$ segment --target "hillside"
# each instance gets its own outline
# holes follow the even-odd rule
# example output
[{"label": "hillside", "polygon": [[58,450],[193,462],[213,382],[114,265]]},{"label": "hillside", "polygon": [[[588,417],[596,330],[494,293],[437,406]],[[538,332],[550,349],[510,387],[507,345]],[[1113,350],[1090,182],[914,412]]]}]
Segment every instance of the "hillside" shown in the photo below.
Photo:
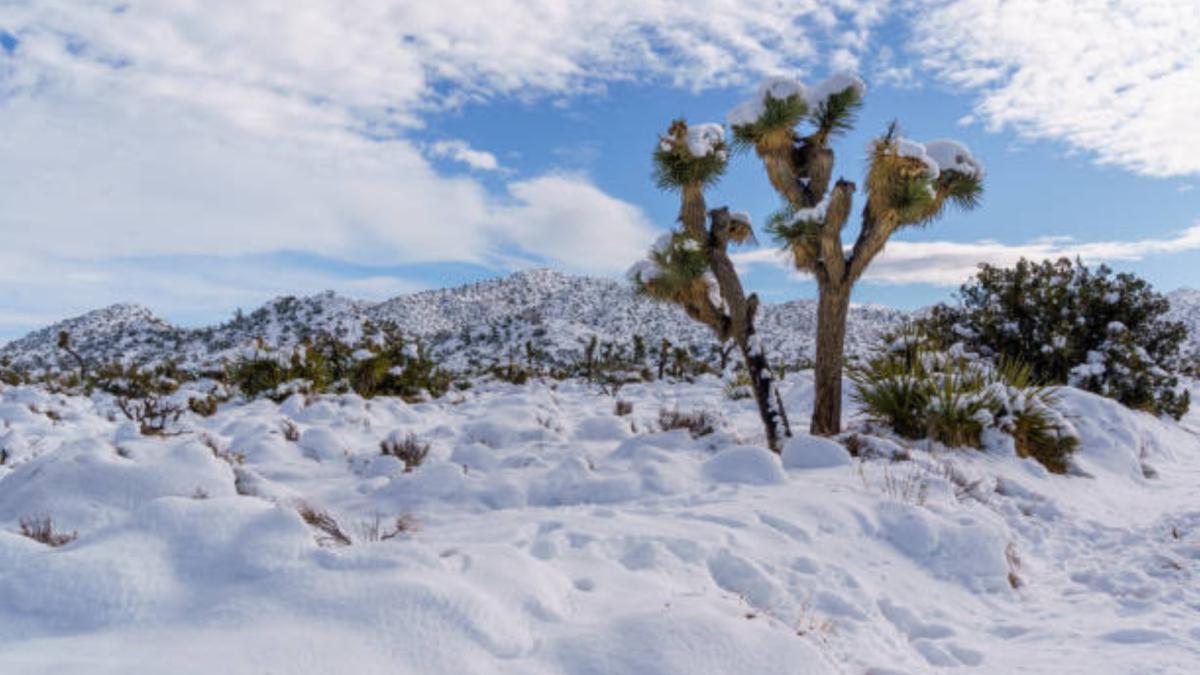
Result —
[{"label": "hillside", "polygon": [[[188,329],[171,325],[138,305],[116,305],[58,323],[0,347],[0,358],[8,358],[14,365],[35,370],[74,366],[56,346],[59,331],[69,331],[74,346],[87,360],[100,364],[117,360],[151,364],[171,358],[186,366],[205,367],[233,357],[261,341],[271,348],[287,349],[324,331],[351,341],[362,335],[364,322],[393,322],[406,334],[419,338],[450,367],[494,363],[524,352],[527,341],[534,344],[556,362],[571,362],[591,337],[628,347],[636,334],[654,345],[663,337],[703,358],[710,356],[716,343],[707,329],[688,319],[680,309],[636,295],[628,284],[608,279],[572,276],[549,270],[534,270],[456,288],[425,291],[375,303],[352,300],[329,292],[302,298],[280,297],[218,326]],[[765,304],[760,313],[760,331],[773,358],[782,363],[794,363],[811,358],[817,308],[812,300],[799,300],[778,304]],[[851,310],[847,349],[852,354],[866,350],[879,333],[905,320],[906,312],[874,306],[858,306]]]}]

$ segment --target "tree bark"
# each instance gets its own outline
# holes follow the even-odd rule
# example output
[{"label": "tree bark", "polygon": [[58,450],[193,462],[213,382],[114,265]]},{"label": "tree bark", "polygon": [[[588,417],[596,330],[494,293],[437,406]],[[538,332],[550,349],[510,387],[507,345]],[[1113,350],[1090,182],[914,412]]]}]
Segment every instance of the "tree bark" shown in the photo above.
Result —
[{"label": "tree bark", "polygon": [[842,379],[844,359],[844,342],[850,295],[852,283],[823,281],[819,285],[819,293],[816,360],[815,365],[815,399],[810,431],[814,435],[829,436],[839,434],[841,429]]},{"label": "tree bark", "polygon": [[711,225],[709,246],[710,268],[717,280],[729,317],[729,332],[741,351],[751,382],[753,394],[758,407],[769,447],[774,452],[781,453],[783,439],[792,435],[766,358],[765,351],[756,335],[755,322],[759,301],[755,294],[746,297],[735,267],[727,252],[730,224],[728,209],[714,209],[710,214]]},{"label": "tree bark", "polygon": [[739,343],[751,382],[751,386],[765,432],[768,448],[777,453],[782,452],[783,439],[791,437],[791,430],[763,350],[756,340]]}]

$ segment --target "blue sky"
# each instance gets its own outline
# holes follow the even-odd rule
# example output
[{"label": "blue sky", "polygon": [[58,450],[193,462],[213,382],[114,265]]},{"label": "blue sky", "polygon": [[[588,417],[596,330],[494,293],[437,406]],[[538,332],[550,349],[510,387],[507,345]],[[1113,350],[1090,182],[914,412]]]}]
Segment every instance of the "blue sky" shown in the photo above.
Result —
[{"label": "blue sky", "polygon": [[[1200,283],[1200,56],[1200,8],[1189,2],[1019,3],[976,0],[795,2],[702,0],[470,1],[447,7],[399,1],[214,2],[33,0],[0,6],[0,152],[5,157],[0,196],[0,341],[65,316],[116,301],[135,301],[185,325],[213,322],[279,294],[305,294],[328,288],[363,299],[472,281],[535,265],[617,277],[675,217],[677,203],[650,182],[649,152],[672,117],[719,122],[765,75],[784,74],[812,83],[840,69],[858,71],[870,87],[857,129],[837,142],[840,174],[860,182],[867,142],[894,119],[911,139],[958,138],[987,164],[984,207],[899,234],[854,293],[857,301],[912,307],[945,300],[980,260],[1003,264],[1025,256],[1076,255],[1144,275],[1163,291]],[[764,218],[778,205],[754,156],[739,156],[708,200]],[[764,251],[741,257],[749,285],[772,301],[812,296],[814,288]]]}]

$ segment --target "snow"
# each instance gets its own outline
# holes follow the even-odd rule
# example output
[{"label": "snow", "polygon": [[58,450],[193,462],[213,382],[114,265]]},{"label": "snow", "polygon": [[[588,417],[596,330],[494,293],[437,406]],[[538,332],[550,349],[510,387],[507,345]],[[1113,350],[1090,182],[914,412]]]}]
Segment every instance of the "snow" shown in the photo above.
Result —
[{"label": "snow", "polygon": [[[953,140],[937,140],[923,143],[907,138],[899,137],[894,140],[898,156],[915,158],[925,164],[925,172],[931,180],[935,180],[944,172],[951,171],[980,178],[985,174],[982,162],[973,156],[963,143]],[[872,141],[873,148],[877,141]]]},{"label": "snow", "polygon": [[[458,287],[402,295],[380,303],[361,302],[326,293],[302,298],[280,298],[245,314],[241,321],[191,329],[180,328],[146,314],[130,315],[128,308],[102,310],[55,324],[1,347],[0,356],[31,370],[75,367],[56,345],[58,330],[67,330],[85,359],[100,364],[122,359],[152,365],[172,359],[184,368],[219,369],[238,355],[274,358],[286,363],[303,339],[324,333],[352,342],[363,334],[366,324],[394,323],[407,338],[420,338],[427,353],[447,367],[455,370],[506,363],[509,354],[523,353],[529,341],[542,350],[549,362],[561,368],[578,362],[590,337],[628,349],[637,334],[649,342],[665,338],[703,358],[710,358],[715,342],[711,329],[688,319],[681,308],[638,295],[628,281],[575,276],[544,269],[518,272],[504,278]],[[779,364],[812,360],[817,310],[815,301],[805,299],[782,303],[762,303],[757,326],[768,351]],[[850,354],[864,354],[880,335],[902,323],[909,315],[901,310],[856,304],[851,307],[846,347]],[[645,260],[628,271],[647,280],[657,275],[658,267]]]},{"label": "snow", "polygon": [[836,73],[811,88],[805,86],[799,79],[783,76],[775,76],[767,78],[758,85],[755,96],[738,104],[727,114],[727,123],[732,127],[748,125],[757,121],[765,110],[767,99],[785,100],[795,96],[805,101],[808,111],[814,113],[825,104],[829,96],[840,93],[848,89],[855,89],[860,97],[865,96],[866,86],[861,78],[851,73]]},{"label": "snow", "polygon": [[985,171],[982,162],[973,156],[965,144],[955,140],[943,140],[931,141],[925,145],[925,150],[928,155],[939,167],[941,171],[954,171],[979,178],[983,178]]},{"label": "snow", "polygon": [[784,481],[785,476],[777,456],[768,450],[756,447],[733,447],[721,451],[703,465],[703,472],[706,477],[715,482],[724,483],[745,483],[759,485],[778,484]]},{"label": "snow", "polygon": [[902,157],[908,157],[916,159],[920,161],[925,165],[926,173],[931,180],[935,180],[939,177],[941,169],[940,164],[928,154],[926,146],[918,142],[906,138],[900,137],[895,140],[898,155]]},{"label": "snow", "polygon": [[847,72],[840,72],[832,75],[810,89],[805,96],[810,110],[815,111],[825,104],[828,98],[833,95],[842,93],[848,89],[854,89],[861,100],[866,94],[866,86],[864,81],[855,74]]},{"label": "snow", "polygon": [[[694,383],[636,383],[620,390],[634,412],[614,416],[613,398],[582,382],[477,383],[469,390],[424,403],[328,396],[225,404],[213,418],[184,415],[176,435],[156,438],[132,434],[106,395],[68,396],[28,387],[0,387],[0,444],[10,455],[0,474],[0,672],[111,673],[413,672],[426,673],[926,673],[948,666],[970,672],[1189,672],[1200,657],[1195,621],[1200,567],[1200,418],[1194,413],[1178,423],[1135,412],[1092,394],[1064,388],[1058,408],[1082,438],[1071,475],[1055,476],[1009,449],[955,450],[910,443],[872,431],[849,406],[846,420],[859,441],[859,458],[850,458],[839,440],[795,434],[780,457],[765,449],[754,402],[725,400],[720,378],[703,376]],[[717,432],[700,438],[657,428],[663,408],[715,413]],[[379,451],[380,440],[411,434],[430,444],[429,457],[411,472]],[[54,549],[17,534],[20,519],[41,514],[78,539]],[[811,412],[811,376],[792,372],[779,385],[794,426]],[[330,515],[353,543],[338,546],[300,517],[301,504]],[[289,421],[300,433],[290,442],[283,431]]]},{"label": "snow", "polygon": [[725,142],[724,135],[724,128],[718,123],[706,123],[689,126],[687,131],[686,142],[689,152],[694,157],[700,158],[719,151]]},{"label": "snow", "polygon": [[842,445],[830,439],[804,434],[800,434],[788,440],[782,451],[782,457],[783,465],[789,469],[810,469],[834,467],[849,464],[851,460],[849,453]]}]

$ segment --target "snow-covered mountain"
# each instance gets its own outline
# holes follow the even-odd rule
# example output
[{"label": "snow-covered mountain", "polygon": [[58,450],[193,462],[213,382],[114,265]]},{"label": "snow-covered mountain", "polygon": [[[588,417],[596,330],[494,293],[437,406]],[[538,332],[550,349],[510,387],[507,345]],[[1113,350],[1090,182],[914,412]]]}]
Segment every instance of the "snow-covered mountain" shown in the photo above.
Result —
[{"label": "snow-covered mountain", "polygon": [[1171,320],[1183,322],[1189,331],[1185,349],[1190,352],[1200,353],[1200,290],[1189,288],[1181,288],[1166,294],[1171,306],[1168,316]]},{"label": "snow-covered mountain", "polygon": [[[258,342],[284,350],[319,333],[330,333],[351,342],[361,336],[365,322],[393,322],[406,334],[422,338],[450,366],[493,363],[524,352],[526,343],[533,343],[554,361],[572,360],[592,337],[628,347],[638,335],[650,346],[665,338],[702,356],[710,354],[716,343],[708,330],[688,319],[680,309],[636,295],[628,284],[608,279],[574,276],[550,270],[532,270],[485,282],[400,296],[380,303],[361,302],[328,292],[303,298],[282,297],[218,326],[184,329],[154,316],[148,309],[134,305],[116,305],[52,325],[1,347],[0,356],[26,368],[53,368],[68,365],[56,343],[60,331],[70,332],[72,344],[86,358],[97,363],[116,361],[154,363],[169,358],[193,367],[217,363]],[[809,299],[763,305],[758,326],[773,357],[783,363],[795,363],[811,358],[817,306]],[[897,325],[909,315],[902,311],[874,306],[857,306],[851,310],[847,349],[861,354],[882,332]]]}]

